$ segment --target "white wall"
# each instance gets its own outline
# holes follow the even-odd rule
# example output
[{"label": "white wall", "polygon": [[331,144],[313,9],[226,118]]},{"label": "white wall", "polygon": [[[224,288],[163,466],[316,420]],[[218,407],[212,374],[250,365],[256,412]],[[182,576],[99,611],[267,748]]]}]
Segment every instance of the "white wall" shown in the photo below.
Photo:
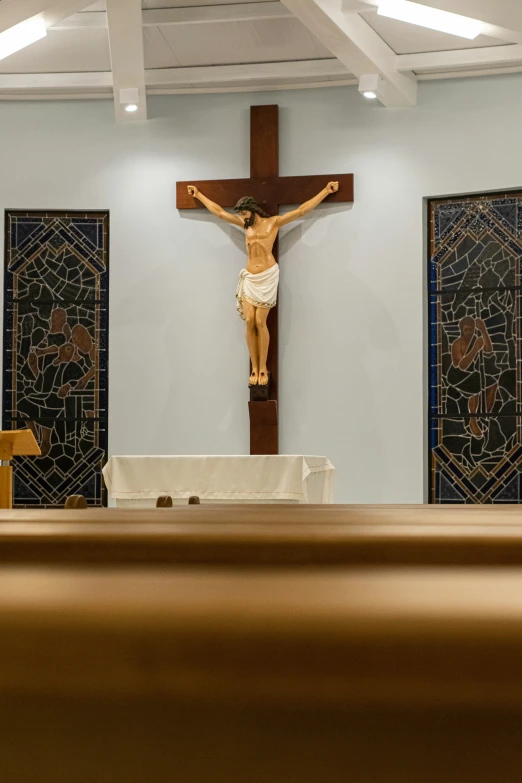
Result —
[{"label": "white wall", "polygon": [[522,157],[519,150],[522,124],[521,75],[485,79],[422,83],[416,109],[386,110],[362,100],[355,89],[150,98],[148,124],[132,127],[116,126],[111,102],[70,102],[0,103],[0,208],[111,209],[110,416],[110,453],[248,453],[247,362],[242,323],[235,312],[234,290],[244,259],[241,233],[201,212],[179,215],[175,208],[175,180],[249,176],[249,105],[275,102],[280,105],[282,175],[355,172],[356,196],[354,207],[323,206],[317,216],[286,230],[281,245],[281,452],[327,454],[338,469],[337,498],[339,502],[422,502],[424,459],[423,307],[425,295],[424,270],[423,197],[522,187]]}]

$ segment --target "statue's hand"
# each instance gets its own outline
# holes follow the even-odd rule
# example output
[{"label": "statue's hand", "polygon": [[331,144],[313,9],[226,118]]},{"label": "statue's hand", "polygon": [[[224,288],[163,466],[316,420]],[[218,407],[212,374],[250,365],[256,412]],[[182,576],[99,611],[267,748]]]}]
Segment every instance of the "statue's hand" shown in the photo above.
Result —
[{"label": "statue's hand", "polygon": [[327,186],[327,189],[329,193],[333,193],[338,191],[339,189],[339,182],[329,182]]},{"label": "statue's hand", "polygon": [[187,189],[189,194],[195,198],[199,197],[199,191],[197,187],[195,186],[189,185]]}]

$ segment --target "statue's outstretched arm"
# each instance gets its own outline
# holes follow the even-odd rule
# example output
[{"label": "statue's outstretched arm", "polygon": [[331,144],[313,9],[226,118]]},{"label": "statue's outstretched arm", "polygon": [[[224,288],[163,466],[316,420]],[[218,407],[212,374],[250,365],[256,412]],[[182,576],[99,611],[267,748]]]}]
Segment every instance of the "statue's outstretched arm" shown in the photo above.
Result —
[{"label": "statue's outstretched arm", "polygon": [[222,207],[212,201],[201,193],[196,186],[189,185],[188,190],[189,194],[201,201],[208,210],[214,215],[220,219],[232,224],[243,227],[243,221],[239,215],[232,214],[228,212]]},{"label": "statue's outstretched arm", "polygon": [[303,204],[297,209],[277,217],[277,225],[280,227],[288,224],[293,221],[303,217],[318,206],[327,196],[339,190],[339,182],[330,182],[320,193],[313,198]]}]

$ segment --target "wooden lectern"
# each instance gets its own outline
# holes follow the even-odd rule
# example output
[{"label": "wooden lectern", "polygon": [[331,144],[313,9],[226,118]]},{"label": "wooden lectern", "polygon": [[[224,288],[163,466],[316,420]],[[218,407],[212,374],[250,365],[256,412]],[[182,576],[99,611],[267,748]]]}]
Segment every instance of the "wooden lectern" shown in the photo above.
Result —
[{"label": "wooden lectern", "polygon": [[[15,456],[40,456],[41,452],[36,440],[30,429],[22,430],[0,431],[0,460],[5,461],[9,461]],[[13,485],[13,468],[9,465],[2,465],[0,468],[0,509],[12,509]]]}]

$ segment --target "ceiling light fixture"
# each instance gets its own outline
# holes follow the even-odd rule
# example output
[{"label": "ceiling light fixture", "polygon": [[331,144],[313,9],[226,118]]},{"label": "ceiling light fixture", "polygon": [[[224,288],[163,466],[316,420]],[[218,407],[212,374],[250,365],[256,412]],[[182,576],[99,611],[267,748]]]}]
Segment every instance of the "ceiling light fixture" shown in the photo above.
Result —
[{"label": "ceiling light fixture", "polygon": [[0,34],[0,60],[5,58],[16,52],[41,39],[46,37],[47,31],[43,17],[33,17],[6,30]]},{"label": "ceiling light fixture", "polygon": [[126,112],[131,113],[138,111],[139,105],[139,89],[133,87],[131,88],[121,88],[119,91],[119,95],[120,103],[124,108]]},{"label": "ceiling light fixture", "polygon": [[440,10],[406,0],[380,0],[378,8],[378,14],[384,16],[453,35],[473,40],[482,32],[483,26],[482,22],[474,19],[449,12]]},{"label": "ceiling light fixture", "polygon": [[378,74],[366,74],[361,76],[359,82],[359,92],[366,98],[370,100],[374,100],[378,98],[382,101],[383,100],[386,86],[385,80]]}]

